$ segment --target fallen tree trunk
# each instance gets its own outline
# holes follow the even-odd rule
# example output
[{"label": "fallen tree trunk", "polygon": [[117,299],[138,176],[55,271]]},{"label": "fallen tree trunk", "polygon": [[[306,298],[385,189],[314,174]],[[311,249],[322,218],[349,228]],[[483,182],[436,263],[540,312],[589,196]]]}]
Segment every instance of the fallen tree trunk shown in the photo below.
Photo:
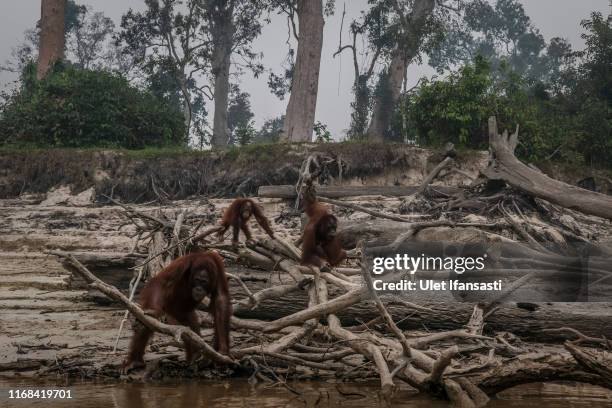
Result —
[{"label": "fallen tree trunk", "polygon": [[[417,192],[421,186],[317,186],[317,196],[329,198],[342,198],[354,196],[368,196],[377,195],[399,197],[411,195]],[[274,198],[293,199],[297,197],[295,186],[291,185],[272,185],[268,186],[260,186],[258,190],[258,196],[264,198]],[[457,193],[462,190],[456,187],[446,186],[432,186],[431,188],[436,190],[446,195],[452,195]]]},{"label": "fallen tree trunk", "polygon": [[515,133],[509,136],[506,130],[501,136],[498,132],[497,123],[495,117],[490,117],[489,124],[490,164],[482,173],[491,180],[502,180],[509,184],[530,194],[570,209],[612,220],[612,196],[595,192],[567,184],[549,177],[537,170],[524,164],[516,158],[514,151],[518,143],[518,126]]},{"label": "fallen tree trunk", "polygon": [[[601,303],[584,304],[564,303],[537,303],[519,306],[510,303],[503,305],[494,313],[487,317],[486,331],[504,331],[511,327],[513,332],[525,340],[542,342],[561,341],[566,338],[562,333],[547,333],[543,329],[556,329],[560,327],[571,327],[590,336],[612,338],[612,305]],[[408,300],[432,311],[423,310],[416,313],[400,303],[386,305],[387,309],[399,326],[403,330],[414,329],[421,330],[425,327],[430,330],[451,330],[463,327],[473,311],[473,303],[433,298],[425,292],[415,291]],[[235,315],[241,318],[249,318],[270,321],[304,310],[308,302],[308,297],[303,291],[295,290],[281,297],[264,300],[251,310],[242,309]],[[372,302],[362,302],[348,307],[337,313],[344,327],[356,325],[371,320],[380,315]],[[239,284],[230,280],[230,290],[234,300],[248,299]],[[256,292],[269,286],[271,282],[249,281],[249,287]],[[291,277],[286,273],[274,274],[285,283],[293,282]],[[341,293],[333,290],[329,294],[334,297]],[[381,297],[387,304],[390,300],[388,296]],[[260,272],[261,276],[269,276],[269,272]],[[275,280],[272,285],[280,285]]]},{"label": "fallen tree trunk", "polygon": [[[379,246],[391,244],[398,236],[414,229],[415,239],[419,240],[419,231],[434,233],[438,229],[444,230],[439,233],[434,235],[446,236],[444,239],[429,239],[433,241],[466,242],[479,242],[488,241],[489,233],[476,228],[488,226],[478,223],[454,223],[450,221],[429,221],[408,223],[383,220],[368,220],[360,222],[340,223],[338,234],[344,248],[354,248],[358,240],[363,240],[371,246],[375,245]],[[489,224],[491,230],[498,229],[506,224]],[[506,238],[496,235],[494,236],[500,240],[504,240]]]},{"label": "fallen tree trunk", "polygon": [[[101,252],[97,253],[85,252],[77,252],[71,252],[70,255],[74,256],[77,260],[87,267],[94,267],[98,269],[105,268],[123,268],[127,269],[135,266],[144,260],[146,256],[141,254],[133,253],[109,252]],[[61,251],[55,251],[58,253],[64,254],[66,257],[69,253]]]},{"label": "fallen tree trunk", "polygon": [[609,387],[611,382],[605,377],[602,377],[592,372],[581,370],[582,367],[568,353],[545,356],[540,353],[533,353],[533,357],[512,360],[494,370],[487,371],[474,377],[473,381],[489,394],[493,394],[516,385],[542,381],[553,377],[556,381],[574,381]]},{"label": "fallen tree trunk", "polygon": [[[487,318],[487,329],[502,330],[512,327],[514,332],[526,340],[537,341],[555,341],[564,339],[564,335],[547,333],[542,329],[556,329],[560,327],[572,327],[586,334],[599,337],[612,338],[612,305],[597,303],[584,305],[574,304],[556,304],[538,303],[526,308],[511,304],[503,305],[498,311]],[[285,286],[289,289],[282,296],[266,299],[260,302],[252,309],[242,306],[235,306],[235,316],[242,318],[251,318],[266,321],[276,320],[304,309],[308,303],[308,296],[296,286],[294,281],[288,273],[281,272],[272,274],[266,271],[248,271],[228,265],[228,271],[241,277],[254,293],[267,288],[281,290]],[[416,291],[410,297],[409,301],[430,309],[415,313],[400,304],[391,304],[386,307],[402,329],[422,329],[425,321],[428,329],[437,330],[457,329],[463,326],[473,311],[473,303],[457,302],[452,300],[434,299],[425,292]],[[371,320],[379,315],[375,306],[367,301],[346,308],[336,314],[345,326],[355,325]],[[238,282],[230,279],[230,290],[232,298],[239,303],[248,303],[249,297]],[[127,275],[125,271],[118,270],[112,275],[98,276],[109,283],[121,280],[123,289],[127,290],[128,276],[121,278],[113,275]],[[332,289],[330,294],[334,296],[341,294],[340,290]],[[385,295],[382,300],[389,300]]]}]

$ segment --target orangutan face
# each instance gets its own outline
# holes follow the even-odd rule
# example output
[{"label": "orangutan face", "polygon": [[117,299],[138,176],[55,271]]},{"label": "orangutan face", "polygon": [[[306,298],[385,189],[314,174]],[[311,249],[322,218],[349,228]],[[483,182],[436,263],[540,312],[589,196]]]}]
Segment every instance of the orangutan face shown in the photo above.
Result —
[{"label": "orangutan face", "polygon": [[337,232],[337,226],[338,226],[336,217],[330,214],[328,214],[320,219],[317,225],[317,239],[323,242],[327,242],[331,240],[336,236]]},{"label": "orangutan face", "polygon": [[201,302],[204,298],[210,292],[209,287],[209,281],[208,274],[206,270],[203,269],[193,272],[191,278],[191,290],[193,299],[197,302]]},{"label": "orangutan face", "polygon": [[248,220],[251,216],[253,211],[252,206],[252,204],[248,201],[246,201],[243,205],[241,209],[241,218],[244,220]]}]

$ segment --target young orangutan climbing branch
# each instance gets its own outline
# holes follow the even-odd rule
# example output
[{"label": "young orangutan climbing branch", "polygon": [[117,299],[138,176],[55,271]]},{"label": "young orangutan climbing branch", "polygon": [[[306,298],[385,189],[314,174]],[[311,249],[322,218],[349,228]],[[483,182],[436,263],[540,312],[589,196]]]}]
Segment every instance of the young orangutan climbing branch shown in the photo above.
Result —
[{"label": "young orangutan climbing branch", "polygon": [[222,241],[225,233],[231,226],[233,230],[232,245],[236,246],[238,243],[240,229],[245,234],[247,241],[252,241],[252,236],[247,223],[252,216],[255,216],[258,223],[266,232],[272,238],[274,238],[274,233],[271,228],[268,220],[263,213],[263,211],[253,200],[244,198],[237,198],[232,203],[224,212],[221,224],[221,229],[218,234],[219,240]]}]

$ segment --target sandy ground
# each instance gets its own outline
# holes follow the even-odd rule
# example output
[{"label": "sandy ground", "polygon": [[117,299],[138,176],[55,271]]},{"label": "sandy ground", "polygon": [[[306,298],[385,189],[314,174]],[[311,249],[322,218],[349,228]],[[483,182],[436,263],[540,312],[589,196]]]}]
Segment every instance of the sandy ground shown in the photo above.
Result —
[{"label": "sandy ground", "polygon": [[[101,252],[128,252],[131,240],[127,235],[113,231],[112,224],[120,222],[121,216],[116,208],[74,208],[55,206],[23,205],[19,200],[0,201],[0,306],[0,325],[2,332],[0,339],[0,367],[36,360],[44,363],[73,356],[97,355],[101,360],[114,359],[107,354],[112,350],[115,332],[122,315],[122,311],[109,307],[99,307],[86,299],[87,291],[74,289],[69,274],[54,257],[46,255],[42,251],[50,249],[79,250]],[[119,343],[122,348],[126,343],[127,330]]]},{"label": "sandy ground", "polygon": [[[20,200],[0,200],[0,376],[9,377],[47,367],[53,372],[62,372],[62,365],[69,371],[71,363],[83,370],[83,358],[87,361],[83,376],[98,375],[107,367],[114,367],[122,361],[131,334],[130,323],[126,324],[118,343],[118,353],[112,353],[119,325],[125,312],[115,306],[102,306],[94,302],[54,257],[44,254],[45,250],[59,250],[102,254],[129,253],[134,245],[133,228],[127,224],[121,208],[114,206],[96,207],[92,206],[74,207],[62,205],[47,206]],[[213,200],[209,202],[192,200],[172,203],[172,207],[161,208],[165,211],[175,211],[176,207],[188,208],[191,214],[211,214],[213,220],[232,200]],[[182,355],[182,351],[161,336],[155,336],[153,352],[146,354],[149,360],[168,354]],[[264,207],[270,218],[275,218],[285,206],[278,200],[266,200]],[[300,225],[296,217],[283,223],[292,229]],[[160,207],[138,206],[142,211],[153,211]],[[209,330],[203,330],[204,337],[212,336]],[[132,270],[126,270],[127,279],[132,276]],[[255,226],[254,234],[260,233]],[[282,225],[277,223],[276,227],[282,229]]]},{"label": "sandy ground", "polygon": [[[68,373],[85,377],[117,376],[116,368],[126,351],[131,331],[129,321],[119,339],[117,353],[113,353],[116,335],[125,312],[115,305],[103,306],[93,301],[87,291],[77,285],[55,257],[44,254],[45,249],[110,254],[117,253],[128,254],[134,246],[133,229],[127,222],[122,209],[116,206],[87,206],[43,205],[27,200],[0,200],[0,377],[13,377],[34,372],[45,375]],[[287,205],[279,200],[263,200],[264,208],[279,236],[294,240],[300,224],[299,217],[286,217]],[[212,223],[231,200],[195,200],[173,202],[162,210],[175,212],[177,207],[189,209],[191,214],[208,215]],[[179,357],[182,352],[171,339],[156,335],[152,351],[146,354],[149,360],[170,354]],[[398,208],[399,199],[370,197],[368,201],[375,207]],[[364,214],[339,209],[335,212],[344,221],[370,218]],[[140,210],[153,211],[160,207],[138,206]],[[203,330],[203,335],[210,340],[210,330]],[[585,312],[592,312],[591,305],[585,305]],[[126,269],[127,280],[133,272]],[[254,234],[260,234],[258,227],[254,227]]]}]

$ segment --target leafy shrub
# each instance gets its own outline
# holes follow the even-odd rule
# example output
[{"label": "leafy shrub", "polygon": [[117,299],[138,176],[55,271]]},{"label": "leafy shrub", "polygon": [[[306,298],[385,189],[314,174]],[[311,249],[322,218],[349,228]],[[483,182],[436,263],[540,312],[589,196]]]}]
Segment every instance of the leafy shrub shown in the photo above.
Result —
[{"label": "leafy shrub", "polygon": [[0,113],[0,144],[9,145],[45,147],[119,147],[133,149],[155,146],[185,145],[187,141],[182,113],[147,92],[133,86],[123,77],[109,72],[88,70],[59,65],[44,81],[35,81],[33,66],[29,65],[23,73],[21,88],[5,96]]},{"label": "leafy shrub", "polygon": [[333,139],[331,133],[326,125],[319,121],[315,122],[313,127],[313,131],[315,138],[315,142],[320,143],[330,143]]},{"label": "leafy shrub", "polygon": [[[604,86],[592,86],[592,76],[569,75],[567,84],[557,84],[562,91],[553,92],[551,84],[539,83],[528,85],[526,79],[511,71],[504,65],[497,71],[491,71],[488,61],[478,57],[473,64],[464,66],[444,79],[425,81],[412,92],[405,95],[395,114],[393,130],[400,138],[426,146],[440,146],[447,142],[452,142],[459,147],[482,149],[488,146],[487,118],[496,115],[501,129],[512,131],[520,124],[518,156],[530,160],[540,160],[553,159],[567,162],[610,167],[612,163],[612,112],[610,103],[601,97]],[[579,74],[586,71],[583,67],[576,70]]]},{"label": "leafy shrub", "polygon": [[245,146],[252,143],[256,137],[257,131],[253,126],[252,122],[247,122],[249,123],[239,125],[235,130],[236,143],[240,146]]},{"label": "leafy shrub", "polygon": [[406,130],[408,138],[414,140],[423,145],[441,145],[450,141],[459,146],[480,147],[485,141],[486,130],[483,126],[491,112],[489,91],[492,85],[488,61],[478,57],[474,65],[466,65],[457,72],[451,74],[446,80],[425,80],[415,92],[405,97],[400,108],[401,124]]}]

